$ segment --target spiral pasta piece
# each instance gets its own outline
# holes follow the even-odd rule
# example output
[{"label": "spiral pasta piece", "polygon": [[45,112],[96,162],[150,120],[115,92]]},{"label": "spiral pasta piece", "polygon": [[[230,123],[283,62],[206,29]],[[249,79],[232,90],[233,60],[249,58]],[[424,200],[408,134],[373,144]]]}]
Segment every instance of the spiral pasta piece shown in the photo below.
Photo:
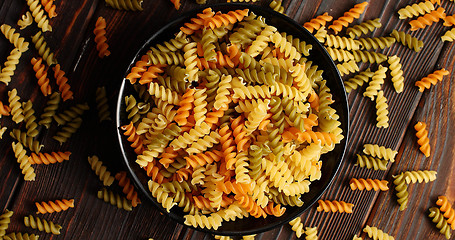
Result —
[{"label": "spiral pasta piece", "polygon": [[105,3],[109,6],[116,9],[120,10],[137,11],[141,11],[143,10],[142,5],[143,0],[105,0]]},{"label": "spiral pasta piece", "polygon": [[104,186],[109,186],[113,184],[114,178],[111,174],[103,164],[103,162],[99,160],[98,156],[95,155],[91,157],[88,157],[88,161],[92,169],[99,178],[100,181],[102,181]]},{"label": "spiral pasta piece", "polygon": [[414,128],[416,131],[416,137],[418,138],[417,142],[419,146],[420,144],[419,150],[427,157],[431,156],[430,155],[431,148],[429,143],[428,132],[426,129],[426,124],[422,122],[418,122],[414,127]]},{"label": "spiral pasta piece", "polygon": [[39,28],[44,32],[48,31],[52,31],[52,28],[47,17],[47,16],[44,11],[41,7],[42,7],[39,0],[27,0],[27,5],[28,5],[33,17]]},{"label": "spiral pasta piece", "polygon": [[351,53],[353,53],[355,62],[377,63],[381,63],[387,60],[387,56],[383,54],[379,53],[366,51],[359,50],[355,50]]},{"label": "spiral pasta piece", "polygon": [[442,37],[441,35],[441,38],[443,42],[447,41],[451,42],[455,40],[455,28],[451,28],[453,29],[447,31]]},{"label": "spiral pasta piece", "polygon": [[358,72],[359,70],[358,66],[354,60],[353,60],[340,64],[338,64],[336,65],[338,70],[339,70],[341,76],[343,76],[352,73]]},{"label": "spiral pasta piece", "polygon": [[368,86],[363,94],[364,97],[369,97],[373,102],[374,100],[381,88],[383,83],[384,83],[384,80],[386,77],[387,68],[380,65],[377,71],[375,71],[375,72],[370,82],[369,81],[369,86]]},{"label": "spiral pasta piece", "polygon": [[34,137],[39,134],[38,128],[37,130],[38,125],[36,122],[36,118],[34,115],[35,112],[33,108],[33,104],[30,99],[29,101],[26,102],[22,104],[23,113],[24,115],[24,119],[25,125],[27,130],[26,133],[28,136],[33,138]]},{"label": "spiral pasta piece", "polygon": [[0,215],[0,237],[4,237],[8,228],[9,224],[10,224],[12,215],[13,215],[13,211],[10,211],[6,209],[4,213]]},{"label": "spiral pasta piece", "polygon": [[358,41],[351,38],[341,37],[337,35],[326,35],[325,41],[324,43],[326,46],[336,48],[350,50],[359,50],[360,48],[360,44]]},{"label": "spiral pasta piece", "polygon": [[395,175],[393,176],[394,180],[393,182],[395,186],[397,201],[400,206],[399,210],[402,211],[406,209],[407,208],[408,198],[409,194],[407,190],[408,186],[406,183],[405,177],[404,173],[400,173],[399,175]]},{"label": "spiral pasta piece", "polygon": [[10,116],[10,112],[11,110],[9,106],[2,104],[4,103],[0,101],[0,119],[2,115],[3,116]]},{"label": "spiral pasta piece", "polygon": [[102,87],[98,87],[96,91],[96,98],[95,98],[97,105],[98,115],[100,122],[105,121],[111,121],[110,115],[108,102],[107,100],[105,87],[104,86]]},{"label": "spiral pasta piece", "polygon": [[48,100],[44,109],[43,112],[40,117],[41,119],[38,123],[39,125],[43,125],[44,126],[48,129],[49,128],[52,121],[53,116],[55,116],[57,110],[61,99],[59,93],[53,93]]},{"label": "spiral pasta piece", "polygon": [[215,213],[214,213],[208,217],[204,215],[186,215],[184,216],[185,220],[184,224],[187,225],[195,227],[199,227],[204,228],[213,229],[217,230],[219,226],[221,226],[222,219],[220,215]]},{"label": "spiral pasta piece", "polygon": [[0,27],[0,30],[7,39],[13,44],[15,48],[19,49],[19,51],[24,52],[26,52],[28,49],[29,43],[18,33],[16,33],[16,29],[12,28],[10,25],[6,24],[2,24]]},{"label": "spiral pasta piece", "polygon": [[159,184],[151,180],[149,180],[148,183],[148,187],[153,197],[155,197],[159,203],[161,203],[164,208],[165,208],[168,213],[172,207],[176,205],[176,203],[174,203],[172,199],[168,194],[168,193],[164,191],[163,187]]},{"label": "spiral pasta piece", "polygon": [[26,227],[30,227],[34,229],[39,229],[37,230],[45,232],[47,233],[51,233],[55,235],[59,235],[61,230],[62,226],[38,217],[34,217],[33,215],[29,215],[24,217],[24,224]]},{"label": "spiral pasta piece", "polygon": [[37,153],[32,153],[30,157],[28,157],[28,161],[32,164],[43,164],[48,165],[50,164],[61,163],[66,160],[69,160],[71,153],[71,152],[66,151],[68,152],[57,152],[45,153],[41,153],[35,154]]},{"label": "spiral pasta piece", "polygon": [[364,2],[357,4],[352,8],[349,11],[345,12],[343,16],[333,21],[333,24],[328,27],[328,28],[333,30],[336,34],[341,31],[343,27],[347,27],[349,24],[353,22],[353,20],[359,18],[361,14],[365,11],[365,9],[368,4],[368,2]]},{"label": "spiral pasta piece", "polygon": [[52,90],[50,85],[49,84],[49,80],[47,77],[47,71],[43,62],[42,63],[43,59],[41,58],[35,59],[37,58],[32,58],[31,63],[33,66],[33,70],[35,71],[35,75],[38,80],[38,84],[40,87],[40,89],[44,96],[46,96],[52,93]]},{"label": "spiral pasta piece", "polygon": [[363,49],[369,50],[371,49],[375,49],[375,50],[379,49],[383,49],[387,47],[389,47],[394,43],[396,42],[396,39],[392,37],[375,37],[371,38],[359,38],[358,40]]},{"label": "spiral pasta piece", "polygon": [[107,39],[105,35],[106,35],[106,29],[105,31],[106,26],[106,22],[104,18],[100,16],[97,20],[93,32],[95,36],[94,40],[96,44],[96,48],[98,51],[98,56],[101,58],[105,57],[110,55],[110,51],[108,49],[108,44],[106,43]]},{"label": "spiral pasta piece", "polygon": [[54,56],[54,54],[49,47],[43,36],[41,31],[38,31],[32,38],[32,42],[34,43],[35,47],[39,54],[42,58],[46,62],[48,66],[50,66],[57,63],[57,61]]},{"label": "spiral pasta piece", "polygon": [[174,121],[180,126],[187,124],[187,119],[190,115],[190,111],[193,107],[195,89],[188,88],[182,97],[181,101],[179,103],[179,107],[177,111],[177,115],[174,117]]},{"label": "spiral pasta piece", "polygon": [[409,34],[407,34],[401,31],[393,30],[391,34],[389,34],[395,38],[397,42],[399,42],[405,46],[409,48],[414,50],[415,52],[419,52],[423,47],[424,44],[423,41],[416,39],[418,38],[413,37]]},{"label": "spiral pasta piece", "polygon": [[[275,11],[279,12],[280,13],[284,14],[284,7],[282,5],[282,1],[276,0],[272,0],[269,5],[269,7]],[[232,1],[235,2],[236,2],[236,0]],[[255,1],[257,0],[253,0],[253,2]],[[248,1],[250,0],[246,0]]]},{"label": "spiral pasta piece", "polygon": [[69,122],[64,126],[63,126],[61,130],[57,132],[53,139],[57,141],[61,144],[65,143],[80,127],[82,123],[82,118],[78,117]]},{"label": "spiral pasta piece", "polygon": [[28,135],[24,132],[22,132],[18,129],[14,129],[10,132],[10,136],[16,140],[17,140],[25,147],[36,153],[38,153],[41,149],[44,146],[39,143],[39,142],[35,140],[31,137],[27,136]]},{"label": "spiral pasta piece", "polygon": [[405,179],[407,184],[414,183],[420,183],[424,182],[427,183],[436,179],[437,172],[436,171],[432,171],[424,170],[423,171],[419,170],[420,171],[408,171],[404,172]]},{"label": "spiral pasta piece", "polygon": [[395,161],[395,157],[398,152],[389,148],[383,147],[385,146],[380,146],[376,144],[364,144],[363,147],[363,151],[364,153],[373,157],[376,157],[393,162]]},{"label": "spiral pasta piece", "polygon": [[326,25],[326,23],[332,21],[333,17],[327,14],[329,13],[326,12],[318,16],[303,24],[304,28],[305,28],[311,33],[315,32],[313,31],[315,30],[319,30],[321,27]]},{"label": "spiral pasta piece", "polygon": [[359,87],[364,85],[363,84],[368,82],[370,78],[372,78],[374,74],[374,72],[370,71],[369,67],[368,69],[357,74],[353,77],[348,79],[349,80],[344,81],[344,85],[347,93],[349,93],[353,90],[355,90]]},{"label": "spiral pasta piece", "polygon": [[12,119],[15,123],[19,123],[23,121],[24,119],[22,104],[18,101],[20,101],[20,97],[17,94],[17,90],[15,89],[11,89],[13,90],[8,91],[8,95],[9,107],[11,110]]},{"label": "spiral pasta piece", "polygon": [[54,0],[41,0],[41,3],[44,8],[44,9],[48,14],[50,19],[51,18],[56,17],[57,15],[56,11],[55,13],[56,6],[53,4]]},{"label": "spiral pasta piece", "polygon": [[358,25],[356,25],[347,29],[346,32],[351,38],[359,37],[363,34],[369,34],[367,33],[372,32],[377,28],[383,27],[382,26],[382,25],[379,18],[375,18],[377,19],[369,20],[365,21]]},{"label": "spiral pasta piece", "polygon": [[289,224],[291,225],[292,229],[296,234],[297,238],[300,238],[305,232],[303,228],[303,224],[300,217],[296,217],[296,218],[290,221]]},{"label": "spiral pasta piece", "polygon": [[127,211],[132,211],[132,207],[131,202],[124,197],[105,188],[103,188],[97,192],[97,197],[105,202],[117,207],[117,208],[126,210]]},{"label": "spiral pasta piece", "polygon": [[415,86],[417,86],[418,87],[420,92],[422,92],[426,89],[428,89],[432,86],[430,85],[437,85],[435,84],[439,81],[442,81],[443,77],[444,76],[449,74],[449,71],[448,71],[443,68],[442,69],[434,71],[434,72],[425,77],[418,81],[416,81]]},{"label": "spiral pasta piece", "polygon": [[415,31],[419,29],[425,28],[425,27],[430,25],[435,22],[439,22],[440,19],[444,19],[446,17],[445,10],[444,8],[440,7],[436,10],[434,10],[415,20],[410,21],[409,23],[411,27],[411,31]]},{"label": "spiral pasta piece", "polygon": [[21,19],[18,20],[17,25],[20,26],[21,31],[23,29],[24,29],[29,26],[33,23],[33,18],[30,12],[31,11],[27,11],[26,13],[22,15]]},{"label": "spiral pasta piece", "polygon": [[436,201],[436,205],[439,206],[440,211],[445,214],[442,215],[447,219],[447,223],[450,224],[452,230],[455,230],[455,211],[452,207],[452,206],[449,202],[446,196],[438,196],[438,200]]},{"label": "spiral pasta piece", "polygon": [[60,64],[56,64],[53,68],[54,74],[55,79],[61,93],[61,96],[64,102],[65,101],[71,99],[73,99],[73,93],[70,89],[70,85],[67,83],[68,79],[68,78],[65,77],[65,72],[62,70],[61,69]]},{"label": "spiral pasta piece", "polygon": [[38,211],[36,212],[37,214],[41,213],[41,214],[57,212],[65,211],[69,209],[70,208],[74,208],[74,199],[61,199],[63,200],[59,200],[44,202],[35,202]]},{"label": "spiral pasta piece", "polygon": [[316,240],[318,239],[317,232],[317,227],[305,227],[305,236],[306,234],[305,240]]},{"label": "spiral pasta piece", "polygon": [[376,110],[377,119],[376,117],[377,122],[376,126],[379,128],[387,128],[389,125],[388,120],[389,122],[388,114],[389,112],[387,108],[388,108],[387,99],[384,95],[383,91],[382,90],[378,92],[378,94],[376,98],[376,106],[377,112]]},{"label": "spiral pasta piece", "polygon": [[22,54],[17,48],[15,48],[9,53],[11,54],[7,57],[7,61],[4,64],[4,68],[1,69],[0,76],[0,82],[6,83],[4,84],[7,85],[11,82],[11,78],[14,74],[14,72],[16,69],[16,67]]},{"label": "spiral pasta piece", "polygon": [[368,225],[367,224],[363,230],[363,232],[364,232],[368,234],[368,236],[374,240],[392,240],[396,239],[394,237],[389,235],[381,230],[375,227],[371,227]]},{"label": "spiral pasta piece", "polygon": [[193,111],[194,113],[194,117],[196,121],[194,126],[199,126],[205,121],[207,110],[206,105],[207,107],[207,100],[206,102],[207,94],[204,92],[207,90],[203,89],[197,89],[194,94],[194,107]]},{"label": "spiral pasta piece", "polygon": [[389,65],[390,73],[392,77],[392,80],[394,88],[397,93],[401,93],[403,91],[404,85],[404,81],[403,72],[401,69],[402,66],[400,62],[400,58],[398,56],[394,55],[394,56],[389,57],[388,61]]},{"label": "spiral pasta piece", "polygon": [[389,189],[387,185],[388,185],[388,181],[384,180],[374,179],[365,179],[361,178],[357,179],[356,178],[352,178],[349,183],[352,190],[364,190],[364,189],[368,191],[374,190],[375,191],[381,190],[382,191],[386,191]]},{"label": "spiral pasta piece", "polygon": [[335,200],[331,201],[327,200],[318,200],[318,204],[317,211],[320,212],[322,211],[327,212],[338,212],[342,213],[344,212],[348,213],[352,213],[352,209],[354,205],[351,203],[347,203],[343,201],[339,201]]},{"label": "spiral pasta piece", "polygon": [[451,230],[446,220],[443,215],[437,207],[432,207],[428,210],[430,211],[429,217],[432,218],[432,222],[435,223],[437,228],[440,229],[440,232],[442,235],[443,233],[447,240],[451,238]]},{"label": "spiral pasta piece", "polygon": [[[202,28],[206,22],[206,20],[208,20],[213,17],[215,13],[213,12],[211,8],[207,8],[202,11],[202,13],[197,13],[197,18],[192,18],[191,21],[186,23],[180,28],[181,32],[182,32],[188,35],[191,35],[196,31]],[[212,29],[215,28],[214,26]]]},{"label": "spiral pasta piece", "polygon": [[131,205],[134,207],[135,207],[142,202],[140,200],[138,197],[134,187],[131,183],[130,179],[128,178],[126,173],[125,171],[121,171],[115,175],[115,179],[119,181],[118,182],[119,186],[123,188],[122,190],[125,195],[126,193],[126,198],[131,201]]},{"label": "spiral pasta piece", "polygon": [[89,110],[89,105],[86,103],[82,104],[77,104],[62,112],[58,114],[53,116],[54,120],[59,124],[57,125],[64,125],[73,120],[81,116],[82,116],[85,111]]},{"label": "spiral pasta piece", "polygon": [[345,62],[347,62],[351,60],[354,60],[354,55],[352,55],[352,53],[346,50],[333,48],[331,47],[327,47],[326,49],[327,51],[334,61]]},{"label": "spiral pasta piece", "polygon": [[407,6],[398,10],[399,18],[399,19],[403,19],[416,17],[422,15],[423,15],[432,11],[435,9],[434,4],[430,1],[423,1],[425,2],[416,3],[411,5],[407,5]]},{"label": "spiral pasta piece", "polygon": [[25,233],[25,234],[18,232],[12,232],[5,236],[4,237],[5,240],[37,240],[39,239],[39,235]]}]

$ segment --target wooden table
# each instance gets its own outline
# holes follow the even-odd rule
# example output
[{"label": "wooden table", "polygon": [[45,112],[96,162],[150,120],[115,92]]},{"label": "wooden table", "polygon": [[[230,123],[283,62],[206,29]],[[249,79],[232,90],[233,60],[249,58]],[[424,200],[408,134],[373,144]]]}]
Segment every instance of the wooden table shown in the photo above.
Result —
[{"label": "wooden table", "polygon": [[[181,10],[176,11],[168,0],[143,1],[143,12],[118,11],[105,6],[104,1],[66,1],[56,0],[58,16],[49,21],[54,30],[45,34],[46,39],[62,67],[66,71],[76,99],[64,103],[62,109],[77,103],[88,102],[91,108],[85,116],[81,129],[66,143],[61,146],[52,137],[58,129],[55,125],[48,131],[43,130],[37,137],[45,146],[43,151],[72,151],[71,159],[63,163],[36,167],[36,182],[25,182],[11,148],[12,139],[6,134],[0,142],[0,212],[7,208],[15,212],[8,232],[15,231],[39,233],[24,226],[23,217],[36,211],[34,202],[62,198],[75,198],[76,207],[65,212],[52,215],[46,218],[63,225],[62,234],[58,236],[40,233],[40,239],[163,239],[213,239],[208,235],[172,222],[146,202],[130,212],[118,209],[97,199],[96,194],[101,185],[87,163],[87,156],[97,154],[114,174],[122,169],[121,159],[113,122],[98,123],[95,99],[95,89],[106,85],[111,113],[113,113],[119,86],[130,59],[149,36],[169,21],[184,12],[198,7],[192,0],[182,0]],[[318,213],[314,207],[301,216],[305,226],[317,226],[320,239],[350,239],[366,225],[376,226],[399,239],[444,239],[427,216],[429,207],[434,206],[438,195],[445,195],[453,202],[455,198],[455,152],[454,143],[455,105],[454,74],[421,94],[413,83],[434,70],[444,67],[452,73],[454,69],[455,44],[443,43],[439,37],[449,28],[436,24],[412,34],[425,42],[423,50],[417,53],[399,44],[395,44],[382,52],[389,55],[398,55],[401,59],[405,80],[404,93],[396,94],[388,80],[383,88],[389,104],[390,128],[378,129],[375,125],[375,106],[361,94],[365,87],[349,94],[350,114],[352,127],[345,160],[331,187],[323,194],[323,199],[336,199],[354,203],[354,214]],[[425,184],[414,184],[409,187],[409,205],[405,211],[399,212],[394,191],[380,192],[354,191],[349,189],[348,182],[352,177],[377,178],[392,181],[392,175],[408,170],[438,170],[438,180]],[[0,100],[7,104],[7,91],[16,87],[22,100],[32,99],[38,117],[46,101],[37,86],[30,60],[37,53],[31,44],[30,50],[23,55],[10,85],[0,84]],[[327,12],[331,15],[337,17],[360,1],[342,0],[317,0],[311,1],[283,0],[287,15],[302,24],[314,16]],[[398,19],[397,10],[407,4],[419,1],[405,1],[371,0],[366,12],[360,20],[379,18],[384,26],[374,32],[375,37],[387,35],[394,29],[410,32],[406,21]],[[398,150],[397,161],[389,166],[387,171],[374,171],[354,166],[356,153],[360,152],[364,143],[376,143]],[[107,37],[112,55],[103,59],[98,58],[92,31],[99,15],[107,19]],[[4,0],[0,4],[0,24],[6,23],[16,27],[16,22],[27,9],[26,1]],[[428,126],[432,155],[427,159],[418,149],[413,125],[418,121],[424,121]],[[288,225],[258,235],[256,239],[293,239],[297,238]],[[0,60],[4,61],[13,47],[0,36]],[[38,29],[35,24],[19,32],[29,41]],[[455,3],[443,0],[442,5],[450,15],[455,14]],[[9,117],[2,117],[0,123],[10,129],[15,126]],[[267,6],[270,1],[265,0],[254,4]],[[211,3],[223,2],[207,0]]]}]

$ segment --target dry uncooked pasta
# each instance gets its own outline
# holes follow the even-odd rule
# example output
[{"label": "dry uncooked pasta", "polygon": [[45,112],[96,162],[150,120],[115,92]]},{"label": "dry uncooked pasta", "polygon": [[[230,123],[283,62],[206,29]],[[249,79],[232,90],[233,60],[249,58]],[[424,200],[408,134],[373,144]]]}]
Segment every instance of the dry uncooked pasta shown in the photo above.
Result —
[{"label": "dry uncooked pasta", "polygon": [[[155,45],[134,65],[126,79],[138,89],[148,89],[147,99],[157,105],[142,113],[139,108],[141,99],[128,96],[125,105],[129,120],[121,128],[137,156],[136,162],[143,168],[151,179],[148,186],[152,194],[167,212],[177,205],[185,211],[185,224],[196,227],[218,229],[223,221],[250,216],[258,218],[269,215],[280,216],[286,211],[285,206],[302,206],[300,197],[310,190],[312,181],[322,178],[320,155],[332,150],[343,138],[338,115],[332,105],[332,95],[318,66],[303,57],[311,54],[311,47],[301,40],[289,34],[278,32],[275,27],[267,25],[264,18],[246,10],[214,13],[209,7],[182,27],[174,39]],[[339,44],[337,37],[330,37],[331,45],[359,49],[357,43],[344,39]],[[152,81],[139,81],[150,66],[162,65],[161,71],[155,71]],[[170,76],[171,79],[177,76],[182,87],[159,80]]]}]

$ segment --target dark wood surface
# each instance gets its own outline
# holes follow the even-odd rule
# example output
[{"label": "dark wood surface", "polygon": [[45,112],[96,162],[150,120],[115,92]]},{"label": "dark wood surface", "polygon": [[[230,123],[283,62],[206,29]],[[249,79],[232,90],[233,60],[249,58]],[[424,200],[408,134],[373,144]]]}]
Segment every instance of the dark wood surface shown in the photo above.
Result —
[{"label": "dark wood surface", "polygon": [[[59,223],[64,227],[60,236],[39,233],[40,239],[166,239],[214,239],[210,235],[196,231],[175,223],[148,204],[142,204],[131,212],[120,210],[97,199],[95,194],[101,185],[87,163],[87,156],[97,154],[113,173],[122,170],[120,151],[117,146],[114,124],[110,122],[98,123],[94,93],[98,86],[106,86],[112,115],[120,83],[130,60],[147,38],[166,23],[181,13],[199,7],[192,0],[182,0],[181,10],[176,11],[168,0],[143,1],[143,12],[118,11],[105,6],[104,1],[96,0],[64,1],[56,0],[58,16],[50,21],[54,31],[45,33],[46,39],[67,76],[75,94],[75,99],[64,103],[62,109],[77,103],[88,102],[91,108],[84,118],[81,129],[66,143],[61,146],[51,138],[58,129],[53,125],[50,130],[43,129],[37,137],[45,146],[43,151],[72,151],[71,159],[63,163],[36,167],[36,182],[24,182],[11,148],[12,140],[7,132],[0,142],[0,212],[7,208],[15,212],[9,231],[38,232],[24,227],[23,217],[36,211],[34,202],[53,199],[74,198],[77,206],[65,212],[49,215],[46,219]],[[318,213],[314,207],[301,216],[305,226],[318,227],[319,239],[352,239],[353,234],[359,234],[366,224],[378,227],[399,239],[445,239],[439,233],[426,215],[429,207],[434,205],[438,195],[445,195],[453,202],[455,198],[455,154],[454,141],[455,107],[454,74],[448,75],[444,80],[421,94],[413,83],[436,69],[445,68],[450,72],[454,71],[455,44],[443,43],[439,38],[448,28],[439,23],[412,34],[425,42],[423,50],[417,54],[397,43],[382,52],[389,55],[397,54],[401,59],[405,80],[404,93],[396,94],[389,80],[383,87],[389,104],[390,128],[380,129],[375,127],[375,106],[360,93],[365,87],[349,94],[350,114],[352,127],[347,148],[347,153],[341,168],[332,185],[323,196],[324,199],[343,200],[355,204],[354,214]],[[381,192],[351,191],[347,182],[353,177],[386,179],[391,183],[393,175],[406,170],[438,170],[438,180],[427,184],[414,184],[409,187],[409,205],[405,211],[399,212],[394,191]],[[7,91],[16,87],[22,100],[32,99],[38,117],[46,101],[37,86],[30,61],[37,53],[31,44],[30,50],[23,55],[10,85],[0,84],[0,100],[7,104]],[[314,16],[327,11],[330,15],[337,17],[360,1],[346,0],[315,0],[311,1],[283,0],[287,15],[302,24]],[[410,32],[407,21],[399,20],[396,11],[407,4],[418,2],[401,0],[371,0],[366,12],[358,21],[379,18],[384,26],[374,32],[374,36],[388,35],[394,29]],[[397,161],[389,166],[387,171],[373,171],[354,166],[356,153],[360,152],[364,143],[376,143],[399,150]],[[103,59],[98,58],[92,33],[97,17],[102,15],[107,21],[107,37],[112,55]],[[27,9],[26,1],[4,0],[0,4],[0,24],[6,23],[16,27],[16,22]],[[413,125],[418,121],[424,121],[428,126],[432,155],[427,159],[418,149]],[[296,239],[289,225],[257,235],[256,239]],[[4,61],[13,47],[4,38],[0,36],[0,60]],[[19,32],[29,41],[38,29],[35,24]],[[450,15],[455,13],[455,3],[442,0],[442,5]],[[11,129],[15,127],[10,117],[3,117],[0,124]],[[265,0],[255,3],[266,7],[270,1]],[[209,3],[224,2],[207,0]]]}]

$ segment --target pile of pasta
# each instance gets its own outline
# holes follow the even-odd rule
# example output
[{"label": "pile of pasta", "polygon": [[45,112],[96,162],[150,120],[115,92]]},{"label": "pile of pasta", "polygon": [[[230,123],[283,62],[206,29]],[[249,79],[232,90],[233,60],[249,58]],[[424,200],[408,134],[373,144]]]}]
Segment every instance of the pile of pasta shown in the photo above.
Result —
[{"label": "pile of pasta", "polygon": [[334,100],[318,66],[305,58],[310,55],[312,46],[266,23],[264,18],[246,9],[222,13],[208,8],[183,26],[173,39],[151,47],[134,66],[126,77],[136,90],[137,94],[124,97],[129,123],[121,127],[137,156],[137,162],[151,178],[149,182],[149,191],[167,211],[178,205],[185,213],[185,224],[196,227],[217,229],[222,222],[250,216],[257,218],[269,215],[280,216],[286,211],[285,206],[303,206],[300,196],[310,191],[310,184],[321,177],[321,155],[334,149],[343,137],[337,112],[331,105]]}]

